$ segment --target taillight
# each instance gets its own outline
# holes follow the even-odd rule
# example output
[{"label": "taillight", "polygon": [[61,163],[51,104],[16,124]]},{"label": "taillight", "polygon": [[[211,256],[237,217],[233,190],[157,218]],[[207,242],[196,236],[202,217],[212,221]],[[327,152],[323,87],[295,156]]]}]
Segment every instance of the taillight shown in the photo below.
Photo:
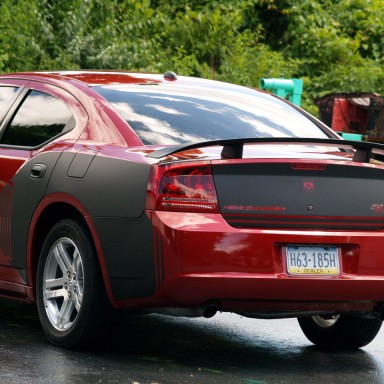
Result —
[{"label": "taillight", "polygon": [[211,165],[208,163],[192,163],[194,164],[182,165],[173,164],[171,165],[154,165],[152,169],[147,191],[147,209],[151,209],[167,211],[206,212],[218,212],[218,204],[215,187],[212,175]]}]

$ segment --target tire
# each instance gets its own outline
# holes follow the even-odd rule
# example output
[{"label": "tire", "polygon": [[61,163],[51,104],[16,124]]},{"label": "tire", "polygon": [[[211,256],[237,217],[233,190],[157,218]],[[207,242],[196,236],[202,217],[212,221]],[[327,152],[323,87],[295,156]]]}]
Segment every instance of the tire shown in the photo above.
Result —
[{"label": "tire", "polygon": [[104,322],[107,313],[108,303],[94,246],[86,227],[79,222],[69,219],[58,221],[48,234],[42,248],[38,265],[36,281],[36,298],[39,317],[44,332],[49,341],[55,345],[68,348],[80,348],[90,346],[97,338],[97,333]]},{"label": "tire", "polygon": [[298,318],[299,324],[304,334],[312,343],[321,348],[328,349],[356,349],[364,346],[370,343],[375,337],[381,328],[382,320],[376,319],[365,318],[349,315],[341,314],[332,316],[317,316]]}]

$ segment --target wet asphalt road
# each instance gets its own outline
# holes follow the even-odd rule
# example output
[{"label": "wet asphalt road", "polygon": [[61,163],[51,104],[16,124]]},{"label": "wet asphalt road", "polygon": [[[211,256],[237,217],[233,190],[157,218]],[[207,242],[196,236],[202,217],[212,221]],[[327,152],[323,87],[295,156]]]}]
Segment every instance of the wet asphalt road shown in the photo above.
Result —
[{"label": "wet asphalt road", "polygon": [[283,320],[252,320],[232,314],[219,314],[210,319],[198,319],[174,318],[156,315],[127,318],[117,324],[110,330],[108,339],[103,341],[97,350],[85,352],[63,350],[48,344],[41,330],[34,307],[20,303],[15,304],[0,300],[0,384],[34,383],[77,384],[93,383],[166,384],[216,384],[239,383],[243,384],[280,383],[350,383],[384,383],[384,328],[370,345],[360,350],[349,352],[324,352],[312,346],[302,334],[295,319]]}]

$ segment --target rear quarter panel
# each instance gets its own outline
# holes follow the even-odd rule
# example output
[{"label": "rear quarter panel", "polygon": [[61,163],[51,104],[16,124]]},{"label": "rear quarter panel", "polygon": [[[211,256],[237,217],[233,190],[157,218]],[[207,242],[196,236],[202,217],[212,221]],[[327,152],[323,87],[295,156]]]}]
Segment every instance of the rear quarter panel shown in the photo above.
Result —
[{"label": "rear quarter panel", "polygon": [[103,148],[100,152],[83,148],[65,151],[58,162],[52,175],[47,191],[47,197],[60,195],[62,200],[75,201],[82,207],[86,219],[90,225],[95,242],[99,246],[98,253],[106,285],[111,287],[111,299],[115,300],[147,296],[153,293],[155,288],[155,276],[153,256],[153,238],[151,222],[145,213],[146,192],[149,172],[151,164],[145,161],[143,156],[139,154],[129,154],[125,148]]}]

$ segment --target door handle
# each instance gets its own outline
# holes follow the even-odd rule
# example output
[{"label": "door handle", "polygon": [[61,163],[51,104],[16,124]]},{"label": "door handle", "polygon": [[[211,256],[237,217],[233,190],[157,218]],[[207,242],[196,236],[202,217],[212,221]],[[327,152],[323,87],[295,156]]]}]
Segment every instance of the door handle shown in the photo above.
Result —
[{"label": "door handle", "polygon": [[44,177],[47,167],[45,164],[34,164],[31,170],[31,178],[38,179],[40,179]]}]

